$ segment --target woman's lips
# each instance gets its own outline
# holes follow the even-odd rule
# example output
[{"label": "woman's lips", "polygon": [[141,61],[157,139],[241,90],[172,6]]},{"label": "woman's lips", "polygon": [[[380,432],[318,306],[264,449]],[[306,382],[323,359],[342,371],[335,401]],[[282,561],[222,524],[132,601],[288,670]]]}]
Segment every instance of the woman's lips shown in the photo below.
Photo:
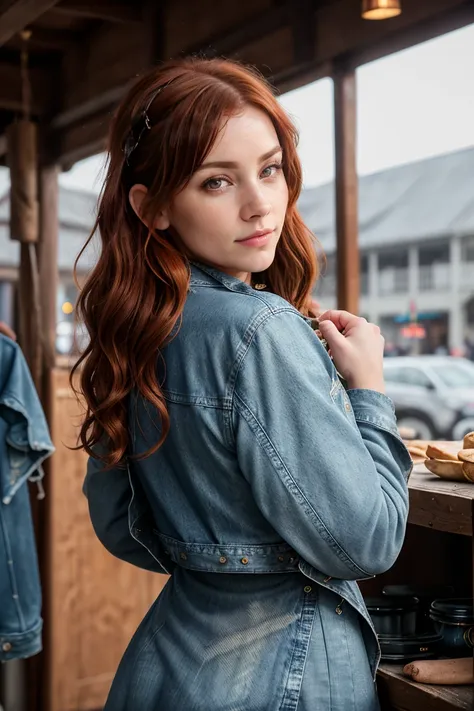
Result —
[{"label": "woman's lips", "polygon": [[258,231],[252,235],[248,237],[241,240],[237,240],[238,243],[247,246],[262,246],[268,242],[274,230],[265,230],[263,231]]}]

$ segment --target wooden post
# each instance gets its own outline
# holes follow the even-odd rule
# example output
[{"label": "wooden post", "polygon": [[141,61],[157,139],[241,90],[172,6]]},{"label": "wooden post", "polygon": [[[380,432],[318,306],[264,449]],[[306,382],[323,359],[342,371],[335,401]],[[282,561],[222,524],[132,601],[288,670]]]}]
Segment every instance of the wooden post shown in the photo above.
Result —
[{"label": "wooden post", "polygon": [[40,168],[39,175],[40,225],[39,251],[38,255],[42,316],[42,330],[44,353],[44,370],[50,370],[55,366],[56,318],[56,306],[58,282],[59,278],[58,274],[59,202],[58,173],[58,167],[54,165]]},{"label": "wooden post", "polygon": [[[42,345],[42,356],[37,388],[48,423],[51,429],[53,408],[52,373],[55,361],[56,319],[56,299],[58,276],[58,169],[55,165],[38,168],[39,209],[39,228],[37,245],[22,245],[22,250],[28,247],[35,247],[38,299],[38,306],[40,317],[38,322],[39,340]],[[51,592],[48,586],[49,577],[50,545],[49,522],[51,514],[50,480],[51,460],[47,459],[42,466],[46,474],[42,484],[47,494],[46,499],[38,500],[33,494],[31,501],[42,586],[44,627],[43,632],[43,653],[26,660],[26,669],[28,697],[26,708],[30,711],[49,711],[50,648],[49,629],[50,624],[49,605]],[[24,292],[29,288],[28,273],[20,272],[20,289]],[[41,134],[42,143],[45,137]]]},{"label": "wooden post", "polygon": [[146,45],[145,59],[146,63],[146,68],[154,67],[165,58],[166,13],[167,11],[165,0],[158,2],[154,0],[147,0],[142,7],[143,18],[146,30],[144,33],[144,41]]},{"label": "wooden post", "polygon": [[[52,427],[54,403],[53,382],[53,371],[56,361],[56,346],[57,290],[59,278],[58,257],[59,225],[59,191],[58,178],[59,168],[55,165],[46,165],[39,168],[38,180],[39,188],[39,222],[38,265],[42,312],[41,331],[43,346],[43,362],[40,395],[43,407],[50,430]],[[44,619],[43,638],[44,653],[38,658],[36,668],[32,672],[36,680],[36,711],[48,711],[51,706],[51,601],[52,592],[50,588],[51,542],[50,522],[51,518],[51,481],[52,461],[48,458],[43,466],[45,472],[44,485],[47,496],[36,508],[36,526],[37,544],[43,590],[43,615]]]},{"label": "wooden post", "polygon": [[334,76],[335,147],[336,181],[336,220],[337,242],[337,294],[338,308],[359,314],[360,274],[358,239],[358,181],[356,163],[356,78],[354,70],[347,71],[342,67],[337,67]]},{"label": "wooden post", "polygon": [[10,202],[11,206],[10,227],[10,236],[21,243],[19,278],[19,309],[20,313],[19,324],[19,341],[29,366],[35,385],[39,388],[42,365],[42,347],[40,331],[41,313],[36,245],[38,237],[37,164],[37,129],[35,124],[27,119],[12,123],[7,129],[7,151],[11,182]]}]

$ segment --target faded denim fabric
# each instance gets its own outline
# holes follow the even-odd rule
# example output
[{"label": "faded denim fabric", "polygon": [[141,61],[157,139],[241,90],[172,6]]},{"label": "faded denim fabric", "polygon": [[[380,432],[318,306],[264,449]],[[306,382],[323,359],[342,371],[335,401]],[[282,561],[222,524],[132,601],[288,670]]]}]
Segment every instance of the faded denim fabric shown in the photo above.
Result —
[{"label": "faded denim fabric", "polygon": [[[156,362],[164,385],[172,429],[163,447],[150,457],[106,472],[98,459],[90,458],[84,487],[97,536],[111,553],[137,566],[172,575],[140,626],[122,659],[105,708],[109,711],[374,711],[379,708],[373,681],[380,655],[376,636],[356,581],[390,569],[404,540],[408,505],[407,482],[412,462],[398,434],[393,405],[385,395],[365,390],[344,390],[332,362],[307,320],[281,297],[261,291],[206,266],[195,264],[180,331]],[[129,403],[132,454],[144,453],[159,437],[159,424],[154,409],[134,394]]]},{"label": "faded denim fabric", "polygon": [[27,480],[36,481],[41,496],[42,462],[54,451],[43,412],[27,365],[21,350],[13,341],[0,334],[0,662],[29,657],[41,651],[42,645],[41,591],[36,550]]}]

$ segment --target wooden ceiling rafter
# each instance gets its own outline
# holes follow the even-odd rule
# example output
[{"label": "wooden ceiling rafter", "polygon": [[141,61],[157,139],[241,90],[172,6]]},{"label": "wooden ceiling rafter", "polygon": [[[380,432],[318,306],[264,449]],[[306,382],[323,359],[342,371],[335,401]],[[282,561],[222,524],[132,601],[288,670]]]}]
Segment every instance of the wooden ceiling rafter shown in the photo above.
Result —
[{"label": "wooden ceiling rafter", "polygon": [[56,14],[61,14],[69,16],[94,20],[100,20],[112,23],[143,24],[143,16],[141,6],[139,2],[126,3],[115,0],[64,0],[56,5],[53,12]]},{"label": "wooden ceiling rafter", "polygon": [[[212,36],[201,42],[183,49],[183,55],[189,55],[201,53],[207,56],[218,55],[231,56],[237,53],[242,47],[256,40],[264,34],[276,31],[291,22],[291,13],[292,3],[286,2],[262,12],[229,31],[218,36]],[[82,101],[71,108],[66,108],[52,119],[52,125],[57,129],[64,128],[78,121],[82,121],[109,108],[121,98],[128,88],[129,83],[124,83],[113,85],[113,76],[109,90],[98,93],[92,90]],[[153,31],[153,23],[147,23],[148,30]],[[301,0],[307,4],[313,0]]]},{"label": "wooden ceiling rafter", "polygon": [[[32,34],[29,43],[31,55],[38,51],[53,52],[65,52],[70,47],[72,43],[76,41],[78,36],[77,32],[64,30],[60,32],[46,28],[35,26],[31,29]],[[7,47],[19,50],[21,46],[21,38],[17,35],[10,39]]]},{"label": "wooden ceiling rafter", "polygon": [[[204,38],[206,24],[201,23],[196,42],[190,46],[183,37],[183,50],[179,52],[179,32],[187,6],[185,0],[169,3],[164,0],[145,0],[139,2],[111,0],[0,0],[0,42],[8,42],[5,52],[19,49],[19,42],[13,38],[20,28],[19,9],[33,31],[31,42],[32,69],[36,69],[34,92],[36,116],[44,117],[58,147],[57,159],[69,162],[77,155],[85,157],[103,141],[101,135],[114,107],[138,75],[169,54],[201,54],[235,57],[258,65],[281,92],[333,74],[335,62],[343,61],[352,68],[474,21],[474,5],[471,0],[414,0],[405,6],[401,16],[385,23],[369,23],[361,20],[358,0],[274,0],[270,3],[258,0],[251,6],[244,0],[240,23],[234,9],[226,19],[226,1],[222,6],[222,22],[211,21],[213,31]],[[0,91],[0,126],[5,124],[1,112],[6,116],[19,108],[19,92],[15,84],[15,70],[7,68],[8,56],[0,56]],[[61,52],[61,93],[57,93],[58,73],[49,83],[55,85],[42,92],[48,81],[48,51],[54,66]],[[54,29],[61,16],[71,18],[71,28],[65,32]],[[218,32],[218,24],[228,28]],[[60,99],[60,107],[53,106]],[[174,28],[171,38],[169,27]],[[263,58],[268,67],[261,65]]]},{"label": "wooden ceiling rafter", "polygon": [[[20,67],[10,63],[0,61],[0,111],[14,112],[21,112],[23,108],[20,74]],[[32,67],[30,70],[30,78],[32,86],[32,114],[36,116],[47,116],[51,109],[52,94],[51,73],[46,69],[38,67]]]},{"label": "wooden ceiling rafter", "polygon": [[183,49],[183,54],[195,54],[203,52],[209,55],[231,55],[237,52],[243,47],[259,39],[264,35],[273,33],[290,22],[292,3],[286,2],[269,8],[260,12],[231,29],[212,36]]},{"label": "wooden ceiling rafter", "polygon": [[0,3],[0,46],[6,43],[19,32],[32,23],[38,18],[57,4],[58,0],[2,0]]}]

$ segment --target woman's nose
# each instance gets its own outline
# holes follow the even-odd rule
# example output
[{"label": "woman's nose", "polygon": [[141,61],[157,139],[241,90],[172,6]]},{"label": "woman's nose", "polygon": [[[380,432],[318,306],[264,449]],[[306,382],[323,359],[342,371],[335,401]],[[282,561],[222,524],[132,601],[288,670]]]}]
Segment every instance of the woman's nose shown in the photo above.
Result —
[{"label": "woman's nose", "polygon": [[242,218],[245,220],[250,220],[261,217],[265,217],[271,212],[271,205],[260,192],[255,192],[242,208]]}]

